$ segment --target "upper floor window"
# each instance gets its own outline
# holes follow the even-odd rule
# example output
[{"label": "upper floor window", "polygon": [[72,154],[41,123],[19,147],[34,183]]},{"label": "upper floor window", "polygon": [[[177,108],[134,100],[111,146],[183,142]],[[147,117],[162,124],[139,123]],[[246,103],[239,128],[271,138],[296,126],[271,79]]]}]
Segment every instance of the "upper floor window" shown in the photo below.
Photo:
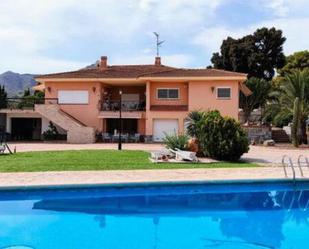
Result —
[{"label": "upper floor window", "polygon": [[88,91],[84,90],[59,90],[58,93],[58,103],[61,104],[88,104],[89,102],[89,95]]},{"label": "upper floor window", "polygon": [[161,89],[157,89],[157,98],[160,99],[179,99],[179,89],[177,88],[165,88],[167,89],[159,88]]},{"label": "upper floor window", "polygon": [[220,99],[230,99],[231,97],[231,88],[229,87],[218,87],[217,90],[217,98]]}]

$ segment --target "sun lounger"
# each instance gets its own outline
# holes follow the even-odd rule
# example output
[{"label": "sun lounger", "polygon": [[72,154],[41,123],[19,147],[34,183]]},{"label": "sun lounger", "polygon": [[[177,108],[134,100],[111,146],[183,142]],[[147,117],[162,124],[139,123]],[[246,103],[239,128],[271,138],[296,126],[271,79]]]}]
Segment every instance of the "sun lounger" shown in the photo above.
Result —
[{"label": "sun lounger", "polygon": [[169,158],[173,157],[173,153],[172,153],[168,150],[160,150],[162,151],[157,151],[151,152],[151,160],[152,158],[155,162],[159,162],[158,161],[163,159],[165,156],[165,158]]},{"label": "sun lounger", "polygon": [[191,161],[194,162],[198,162],[198,159],[195,152],[187,151],[180,150],[176,148],[175,150],[170,149],[170,151],[174,153],[176,158],[176,160],[182,161],[183,160]]}]

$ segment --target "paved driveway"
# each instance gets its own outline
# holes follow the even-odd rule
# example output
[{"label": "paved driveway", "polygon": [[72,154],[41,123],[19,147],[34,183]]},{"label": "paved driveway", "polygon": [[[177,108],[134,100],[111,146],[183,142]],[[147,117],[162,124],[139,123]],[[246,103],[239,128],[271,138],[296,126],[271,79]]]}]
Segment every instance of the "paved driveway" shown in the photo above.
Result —
[{"label": "paved driveway", "polygon": [[[285,148],[271,147],[255,146],[251,146],[249,152],[245,154],[242,158],[247,161],[260,163],[265,164],[280,164],[282,159],[283,155],[287,155],[291,157],[294,162],[297,162],[298,156],[302,154],[309,157],[309,149],[297,149]],[[34,151],[66,150],[73,150],[94,149],[98,150],[105,149],[117,149],[117,144],[108,143],[84,144],[78,144],[56,143],[10,143],[10,147],[13,149],[16,148],[17,152]],[[132,143],[128,144],[123,144],[123,149],[130,150],[134,150],[155,151],[164,148],[164,145],[160,144],[149,144],[137,143],[135,144]]]},{"label": "paved driveway", "polygon": [[297,163],[299,155],[303,155],[309,158],[309,148],[307,149],[300,149],[284,148],[272,147],[254,146],[250,146],[250,148],[249,152],[243,155],[242,159],[243,159],[247,161],[261,163],[266,164],[264,163],[271,164],[281,164],[282,158],[284,155],[288,155],[292,160],[295,163]]}]

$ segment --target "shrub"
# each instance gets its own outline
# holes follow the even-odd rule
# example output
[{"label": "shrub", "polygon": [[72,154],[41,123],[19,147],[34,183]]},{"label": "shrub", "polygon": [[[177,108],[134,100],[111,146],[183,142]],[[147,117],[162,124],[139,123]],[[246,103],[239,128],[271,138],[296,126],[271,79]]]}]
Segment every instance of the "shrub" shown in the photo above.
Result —
[{"label": "shrub", "polygon": [[248,152],[249,148],[249,142],[247,136],[245,132],[242,128],[239,122],[232,118],[228,117],[222,117],[218,111],[212,111],[205,113],[203,131],[199,139],[200,145],[204,155],[217,159],[222,160],[234,161],[239,159],[244,153]]},{"label": "shrub", "polygon": [[163,140],[163,141],[168,149],[172,149],[174,150],[177,148],[181,150],[186,150],[188,149],[187,144],[188,146],[188,139],[189,139],[187,135],[176,135],[178,134],[169,135],[165,133],[165,137]]},{"label": "shrub", "polygon": [[59,133],[55,125],[51,122],[49,122],[49,125],[48,130],[46,130],[43,134],[44,141],[45,140],[55,140],[59,137]]},{"label": "shrub", "polygon": [[190,136],[198,139],[202,131],[202,129],[206,113],[202,111],[193,111],[189,113],[187,119],[186,117],[187,131],[188,135]]}]

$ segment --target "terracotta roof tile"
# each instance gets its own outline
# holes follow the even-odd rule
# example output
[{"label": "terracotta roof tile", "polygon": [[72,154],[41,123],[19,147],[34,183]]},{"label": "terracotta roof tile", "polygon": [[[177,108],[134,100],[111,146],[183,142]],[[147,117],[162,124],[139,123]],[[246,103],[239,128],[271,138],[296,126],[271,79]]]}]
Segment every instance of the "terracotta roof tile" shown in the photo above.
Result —
[{"label": "terracotta roof tile", "polygon": [[105,78],[109,79],[116,78],[128,78],[151,77],[224,77],[235,76],[246,77],[246,74],[215,69],[191,69],[175,68],[163,65],[159,66],[153,65],[114,65],[112,66],[108,66],[106,70],[104,70],[97,68],[93,68],[83,69],[75,71],[41,75],[36,76],[35,78],[51,78],[49,79],[58,78]]},{"label": "terracotta roof tile", "polygon": [[106,70],[104,70],[97,68],[83,69],[75,71],[43,75],[39,75],[35,78],[137,78],[141,75],[151,73],[162,72],[173,69],[173,68],[167,66],[143,65],[118,65],[116,66],[108,66]]},{"label": "terracotta roof tile", "polygon": [[236,76],[245,77],[248,75],[241,73],[228,71],[216,69],[190,69],[176,68],[176,69],[164,71],[165,72],[156,72],[145,74],[145,76],[154,77],[215,77]]}]

